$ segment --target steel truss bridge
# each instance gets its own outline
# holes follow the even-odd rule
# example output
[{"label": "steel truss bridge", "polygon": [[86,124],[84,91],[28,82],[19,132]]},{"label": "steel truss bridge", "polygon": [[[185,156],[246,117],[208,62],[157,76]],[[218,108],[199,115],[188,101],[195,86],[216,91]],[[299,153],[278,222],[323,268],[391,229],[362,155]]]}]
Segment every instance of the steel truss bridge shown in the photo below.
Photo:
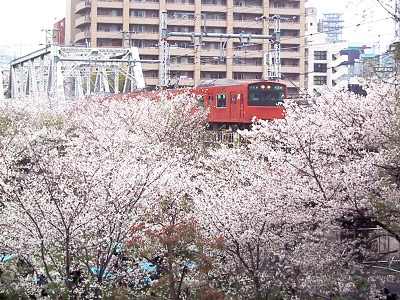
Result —
[{"label": "steel truss bridge", "polygon": [[[109,94],[128,93],[143,89],[145,85],[141,66],[141,62],[148,62],[140,59],[137,47],[127,48],[93,48],[67,47],[52,45],[19,58],[12,61],[10,68],[10,76],[8,86],[8,93],[11,98],[17,99],[29,96],[36,97],[56,97],[81,98],[96,94]],[[1,88],[5,84],[2,79]]]}]

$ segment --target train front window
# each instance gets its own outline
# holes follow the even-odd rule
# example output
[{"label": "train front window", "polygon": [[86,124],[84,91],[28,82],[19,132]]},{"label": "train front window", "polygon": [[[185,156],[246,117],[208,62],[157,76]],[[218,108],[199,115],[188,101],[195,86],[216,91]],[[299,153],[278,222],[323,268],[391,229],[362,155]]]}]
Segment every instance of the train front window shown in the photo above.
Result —
[{"label": "train front window", "polygon": [[258,83],[249,85],[248,90],[248,106],[276,106],[281,105],[285,98],[285,86],[280,84],[270,83]]}]

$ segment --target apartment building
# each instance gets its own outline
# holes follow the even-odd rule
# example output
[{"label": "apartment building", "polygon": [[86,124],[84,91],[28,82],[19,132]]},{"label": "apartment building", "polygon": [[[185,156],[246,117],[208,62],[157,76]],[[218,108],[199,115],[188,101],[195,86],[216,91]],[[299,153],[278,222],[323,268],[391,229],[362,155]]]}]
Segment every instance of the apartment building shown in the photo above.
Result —
[{"label": "apartment building", "polygon": [[62,19],[54,24],[54,30],[53,41],[58,44],[60,45],[64,45],[65,43],[65,18]]},{"label": "apartment building", "polygon": [[316,90],[318,86],[326,85],[331,87],[336,85],[347,86],[349,70],[348,65],[349,56],[342,51],[348,48],[347,43],[330,43],[329,41],[333,36],[329,36],[324,32],[319,32],[319,22],[316,8],[311,7],[307,9],[306,27],[307,57],[306,67],[307,69],[307,76],[306,83],[308,92],[312,93]]},{"label": "apartment building", "polygon": [[[281,26],[281,58],[283,81],[288,84],[290,94],[298,94],[298,87],[304,87],[305,53],[305,0],[67,0],[66,37],[66,44],[87,45],[94,47],[125,47],[131,45],[139,48],[141,59],[158,60],[160,53],[159,43],[160,31],[160,19],[162,11],[168,11],[168,31],[172,32],[247,33],[269,35],[273,33],[273,21],[256,21],[256,17],[280,15],[282,19]],[[243,46],[238,39],[221,40],[213,38],[203,38],[201,46],[194,46],[188,37],[169,37],[168,42],[170,46],[172,83],[181,86],[194,86],[205,80],[223,78],[230,78],[242,81],[252,81],[263,78],[266,74],[264,63],[265,54],[271,51],[272,47],[268,40],[252,40],[250,45]],[[159,85],[159,64],[142,63],[146,84],[150,88]],[[135,33],[120,33],[122,31]],[[198,37],[195,44],[199,44]]]}]

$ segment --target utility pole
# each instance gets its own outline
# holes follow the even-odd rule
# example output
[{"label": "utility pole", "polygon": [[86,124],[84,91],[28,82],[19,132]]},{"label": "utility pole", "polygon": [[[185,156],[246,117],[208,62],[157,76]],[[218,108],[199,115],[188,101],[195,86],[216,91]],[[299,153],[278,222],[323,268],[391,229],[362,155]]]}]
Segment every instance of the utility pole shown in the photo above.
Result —
[{"label": "utility pole", "polygon": [[280,23],[281,19],[280,15],[275,15],[272,17],[263,16],[255,19],[258,21],[260,20],[269,22],[272,19],[274,22],[274,31],[272,40],[274,47],[273,54],[274,52],[273,58],[270,54],[271,51],[264,53],[264,65],[266,68],[266,75],[264,79],[271,79],[279,81],[281,78],[281,61],[280,56],[281,56],[280,33]]},{"label": "utility pole", "polygon": [[[265,59],[264,62],[267,68],[267,79],[281,80],[281,66],[280,53],[281,49],[280,44],[280,16],[278,15],[271,17],[274,21],[274,34],[272,35],[247,34],[243,32],[236,34],[227,34],[200,32],[201,33],[191,32],[169,32],[167,29],[167,12],[163,10],[162,14],[160,28],[161,33],[160,40],[160,45],[161,49],[160,54],[160,84],[163,89],[170,85],[170,59],[169,46],[167,42],[168,37],[172,36],[183,37],[190,37],[193,46],[202,46],[204,37],[213,38],[218,38],[220,41],[221,61],[225,60],[224,50],[228,39],[233,38],[237,38],[242,46],[250,45],[253,39],[266,39],[272,41],[274,45],[274,61],[269,65]],[[256,21],[269,19],[269,17],[263,17],[256,18]],[[195,44],[195,37],[199,37],[199,43]],[[226,39],[225,43],[222,39]],[[247,43],[245,43],[245,39],[247,39]]]},{"label": "utility pole", "polygon": [[3,100],[4,98],[4,94],[3,79],[3,73],[1,65],[0,66],[0,100]]},{"label": "utility pole", "polygon": [[394,15],[395,19],[395,41],[394,41],[395,43],[400,41],[400,0],[396,0],[395,3],[395,11]]},{"label": "utility pole", "polygon": [[170,86],[171,81],[170,76],[170,50],[169,45],[167,41],[168,36],[167,23],[167,11],[162,11],[161,21],[160,28],[160,35],[161,33],[160,40],[160,85],[162,90]]},{"label": "utility pole", "polygon": [[[123,48],[127,48],[132,47],[132,34],[134,34],[137,32],[133,31],[121,31],[119,32],[123,34]],[[127,44],[127,42],[126,35],[129,34],[129,39]]]},{"label": "utility pole", "polygon": [[56,32],[58,32],[58,29],[44,29],[40,30],[45,32],[45,45],[46,49],[52,45],[54,44],[54,38],[56,38],[57,37],[53,34]]}]

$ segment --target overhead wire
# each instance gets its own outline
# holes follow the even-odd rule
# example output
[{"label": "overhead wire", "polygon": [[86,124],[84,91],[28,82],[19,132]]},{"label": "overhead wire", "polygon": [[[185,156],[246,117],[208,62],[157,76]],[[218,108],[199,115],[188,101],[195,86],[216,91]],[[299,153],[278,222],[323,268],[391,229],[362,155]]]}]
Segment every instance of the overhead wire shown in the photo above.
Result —
[{"label": "overhead wire", "polygon": [[[232,59],[237,58],[241,59],[256,58],[260,57],[253,57],[250,55],[258,55],[259,52],[266,52],[261,49],[257,49],[255,50],[246,50],[248,51],[245,57],[241,57],[234,55],[231,57],[224,59]],[[335,28],[334,30],[301,35],[292,37],[283,38],[280,40],[286,42],[288,41],[310,36],[337,31]],[[282,46],[281,50],[286,51],[284,50],[307,48],[329,44],[332,44],[327,42],[323,43],[311,45],[299,45],[286,47]],[[390,19],[389,17],[381,19],[365,22],[361,22],[354,25],[346,26],[342,27],[342,29],[357,27],[374,23]],[[182,23],[182,19],[176,20],[176,22],[172,21],[169,25],[184,26],[188,25],[192,25],[195,20],[195,18],[189,19],[186,23]],[[225,8],[220,11],[215,11],[211,14],[228,14],[230,10],[234,10],[238,5]],[[171,59],[182,57],[189,57],[195,55],[198,49],[196,49],[190,53],[186,53],[183,55],[173,56]],[[219,64],[211,66],[202,67],[202,70],[207,71],[212,70],[218,68],[222,65],[227,65],[226,64]],[[245,14],[250,14],[254,11],[259,10],[259,7],[255,7],[254,10],[243,12]],[[249,20],[249,22],[240,24],[241,27],[254,22]],[[218,57],[209,60],[210,63],[221,59]],[[295,73],[301,75],[307,75],[313,72],[307,72],[305,73]],[[263,43],[253,43],[251,46],[263,45]],[[240,46],[232,47],[233,50],[243,48],[239,45]],[[117,33],[117,34],[108,38],[113,38],[121,33]],[[208,49],[205,51],[213,51],[218,49]],[[154,34],[153,32],[149,32],[148,35]],[[142,36],[147,34],[143,31]],[[275,50],[270,50],[267,52],[272,52]],[[386,35],[378,35],[379,37]],[[287,28],[282,30],[288,30]],[[303,15],[301,13],[300,17]]]}]

